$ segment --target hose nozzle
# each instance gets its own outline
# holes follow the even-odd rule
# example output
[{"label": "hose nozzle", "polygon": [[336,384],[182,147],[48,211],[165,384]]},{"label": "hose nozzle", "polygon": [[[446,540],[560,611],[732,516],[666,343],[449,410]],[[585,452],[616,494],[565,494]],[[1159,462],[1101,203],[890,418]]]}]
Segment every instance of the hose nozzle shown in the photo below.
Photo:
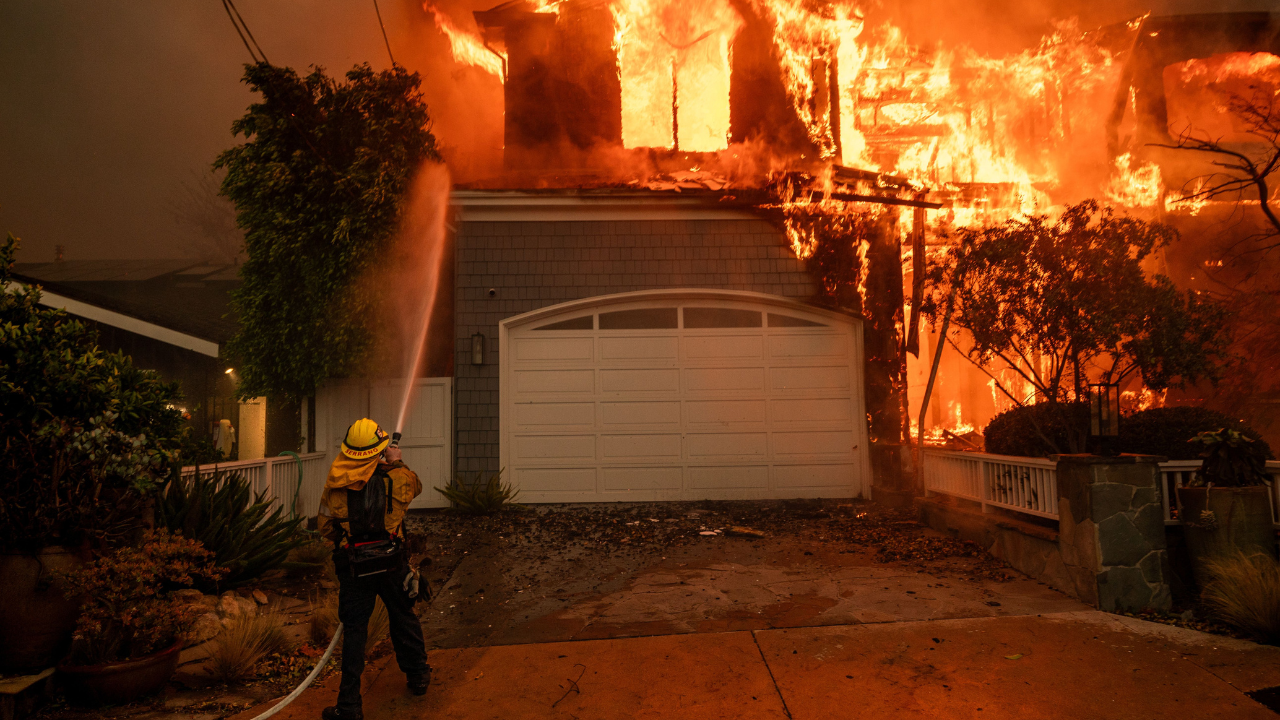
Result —
[{"label": "hose nozzle", "polygon": [[402,436],[402,432],[394,432],[391,437],[390,447],[398,447],[398,445]]}]

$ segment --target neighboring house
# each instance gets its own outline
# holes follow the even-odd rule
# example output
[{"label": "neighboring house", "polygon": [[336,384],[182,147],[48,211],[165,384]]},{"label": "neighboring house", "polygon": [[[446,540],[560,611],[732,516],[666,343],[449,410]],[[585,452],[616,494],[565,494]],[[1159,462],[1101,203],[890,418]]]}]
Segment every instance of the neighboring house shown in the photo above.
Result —
[{"label": "neighboring house", "polygon": [[[780,230],[756,216],[698,196],[632,191],[455,191],[453,286],[441,292],[453,298],[453,327],[433,327],[428,344],[453,344],[453,378],[425,378],[405,426],[406,461],[423,475],[426,486],[446,484],[455,470],[472,478],[501,470],[529,502],[868,496],[871,485],[861,319],[809,304],[817,289]],[[368,413],[390,426],[395,419],[404,383],[389,379],[384,382],[334,382],[318,394],[309,437],[315,448],[334,453],[349,422]],[[440,494],[428,491],[415,504],[422,507],[443,505]]]},{"label": "neighboring house", "polygon": [[181,405],[196,436],[211,439],[213,427],[222,419],[228,419],[237,430],[239,456],[244,459],[263,456],[273,446],[296,447],[296,410],[286,421],[269,422],[267,405],[257,400],[239,404],[234,397],[234,377],[220,357],[221,346],[233,335],[237,324],[229,317],[229,292],[239,284],[235,265],[214,265],[186,260],[69,260],[44,263],[17,263],[14,269],[14,279],[42,287],[42,305],[60,308],[92,325],[98,332],[100,346],[109,351],[121,351],[131,356],[137,366],[158,371],[165,379],[179,383],[184,397]]}]

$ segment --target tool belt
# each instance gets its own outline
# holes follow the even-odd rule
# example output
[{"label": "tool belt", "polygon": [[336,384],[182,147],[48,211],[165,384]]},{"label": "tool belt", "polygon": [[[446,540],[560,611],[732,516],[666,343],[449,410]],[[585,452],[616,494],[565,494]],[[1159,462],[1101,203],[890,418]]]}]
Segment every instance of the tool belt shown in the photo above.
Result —
[{"label": "tool belt", "polygon": [[389,539],[354,543],[349,543],[346,549],[351,573],[355,577],[365,577],[395,570],[405,565],[404,546],[394,537]]}]

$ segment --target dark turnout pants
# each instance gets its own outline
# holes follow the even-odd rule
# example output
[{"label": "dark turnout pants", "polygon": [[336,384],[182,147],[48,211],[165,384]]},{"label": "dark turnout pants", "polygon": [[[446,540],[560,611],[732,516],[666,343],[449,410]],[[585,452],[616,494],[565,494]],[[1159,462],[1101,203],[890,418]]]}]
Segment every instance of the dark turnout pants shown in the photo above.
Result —
[{"label": "dark turnout pants", "polygon": [[337,572],[340,582],[338,608],[339,619],[344,627],[341,669],[342,673],[337,703],[341,710],[360,710],[362,703],[360,691],[369,621],[374,609],[377,596],[381,597],[388,613],[390,635],[399,667],[409,678],[425,674],[428,667],[423,634],[419,620],[413,610],[413,600],[408,597],[403,588],[404,572],[391,571],[361,578],[352,577],[345,568]]}]

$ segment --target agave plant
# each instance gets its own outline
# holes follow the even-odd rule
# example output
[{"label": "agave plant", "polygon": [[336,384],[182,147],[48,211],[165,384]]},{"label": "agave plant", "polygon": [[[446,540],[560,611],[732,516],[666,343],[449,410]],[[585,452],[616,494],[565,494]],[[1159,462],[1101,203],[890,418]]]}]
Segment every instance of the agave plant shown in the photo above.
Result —
[{"label": "agave plant", "polygon": [[[302,519],[290,520],[283,516],[283,508],[278,505],[273,509],[263,493],[253,494],[249,482],[239,473],[225,474],[219,471],[207,476],[197,474],[175,478],[169,482],[156,507],[157,523],[171,531],[199,541],[215,555],[215,564],[227,571],[219,587],[227,589],[243,585],[278,567],[293,567],[287,561],[289,552],[311,541],[301,527]],[[215,588],[203,587],[206,592]]]},{"label": "agave plant", "polygon": [[500,481],[502,470],[491,476],[487,481],[483,481],[481,472],[476,474],[474,482],[467,482],[461,474],[455,476],[446,488],[433,488],[450,500],[456,510],[470,514],[486,514],[500,509],[505,506],[515,504],[519,491]]}]

